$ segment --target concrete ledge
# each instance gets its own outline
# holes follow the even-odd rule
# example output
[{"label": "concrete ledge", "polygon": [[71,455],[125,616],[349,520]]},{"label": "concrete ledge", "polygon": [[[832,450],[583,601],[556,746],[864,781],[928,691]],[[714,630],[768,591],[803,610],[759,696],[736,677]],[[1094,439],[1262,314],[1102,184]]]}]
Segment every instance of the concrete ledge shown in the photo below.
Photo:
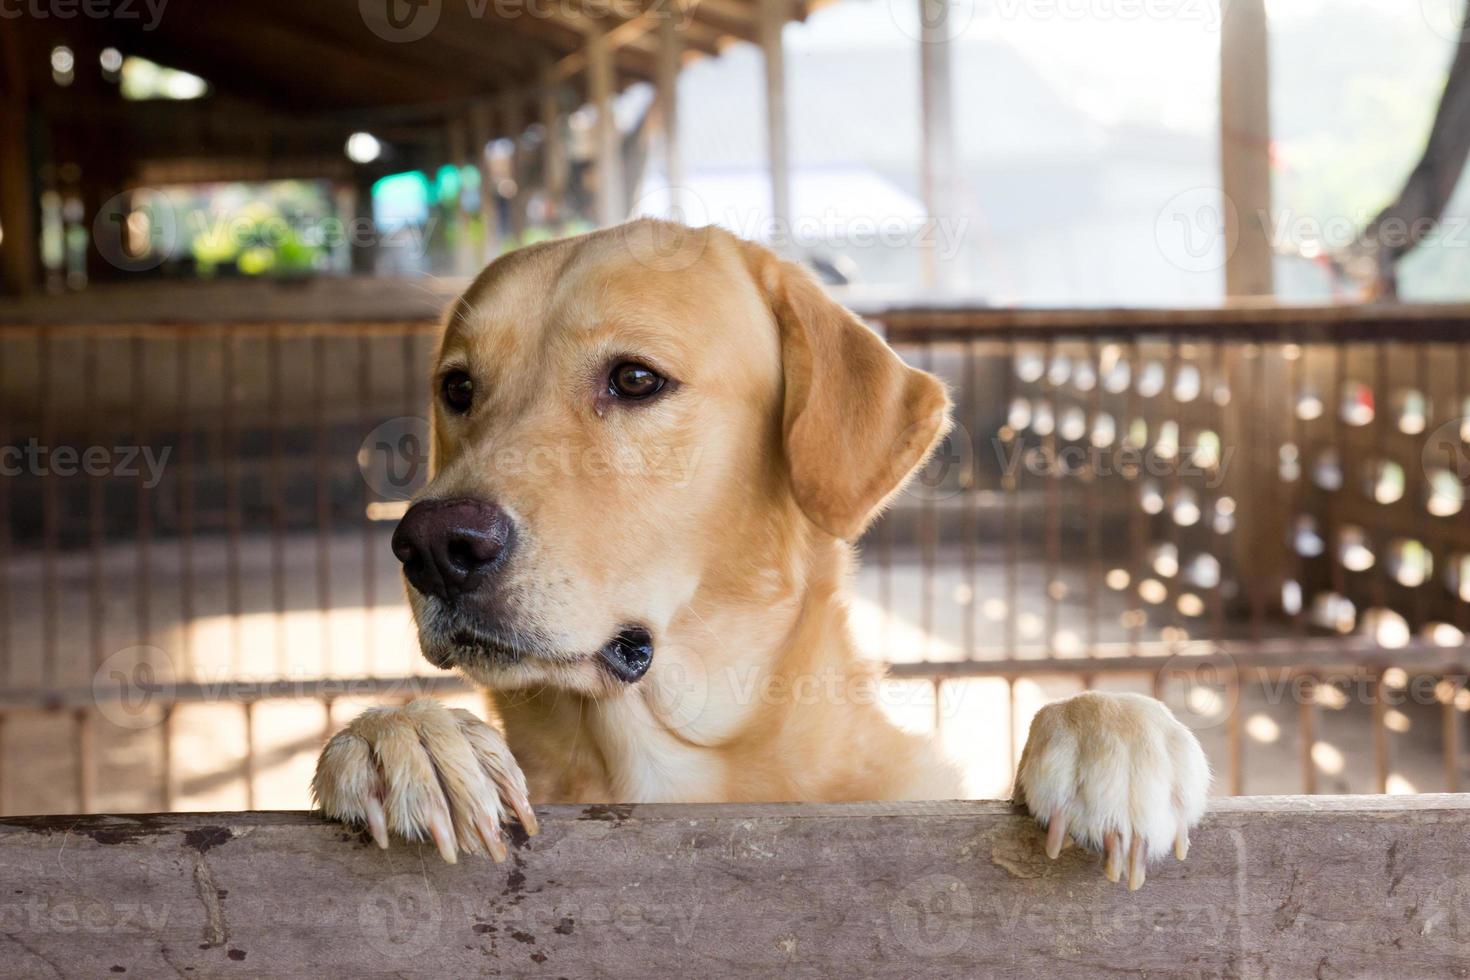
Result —
[{"label": "concrete ledge", "polygon": [[1069,849],[1056,863],[1043,858],[1041,836],[1025,816],[1004,803],[544,807],[540,837],[517,840],[507,866],[472,857],[447,867],[428,846],[400,845],[381,853],[358,835],[304,813],[230,813],[119,817],[0,817],[0,976],[353,976],[395,974],[546,976],[930,976],[1067,978],[1124,972],[1173,977],[1446,977],[1470,974],[1470,795],[1221,799],[1198,831],[1188,862],[1159,864],[1137,894],[1104,880],[1098,857]]}]

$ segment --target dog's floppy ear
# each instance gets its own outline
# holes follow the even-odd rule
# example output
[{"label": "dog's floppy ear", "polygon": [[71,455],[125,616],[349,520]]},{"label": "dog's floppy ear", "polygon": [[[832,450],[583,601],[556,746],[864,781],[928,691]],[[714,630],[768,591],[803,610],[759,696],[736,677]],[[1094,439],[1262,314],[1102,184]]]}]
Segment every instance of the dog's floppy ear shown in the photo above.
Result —
[{"label": "dog's floppy ear", "polygon": [[837,538],[855,541],[892,495],[920,465],[947,430],[950,401],[944,385],[934,376],[907,366],[880,337],[834,300],[802,269],[755,246],[747,246],[747,257],[779,327],[784,381],[784,449],[796,502],[814,523]]}]

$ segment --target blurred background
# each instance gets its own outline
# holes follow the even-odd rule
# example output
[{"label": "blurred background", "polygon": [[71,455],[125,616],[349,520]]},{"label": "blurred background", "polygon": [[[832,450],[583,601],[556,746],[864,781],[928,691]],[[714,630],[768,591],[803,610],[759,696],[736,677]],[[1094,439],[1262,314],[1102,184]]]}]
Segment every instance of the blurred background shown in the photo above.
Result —
[{"label": "blurred background", "polygon": [[330,0],[314,4],[18,0],[0,7],[0,785],[0,813],[301,807],[319,745],[362,707],[431,694],[483,709],[481,697],[419,658],[387,537],[426,472],[426,386],[439,314],[475,272],[505,250],[646,215],[725,227],[806,264],[912,361],[952,384],[960,423],[935,460],[863,541],[856,628],[865,653],[892,664],[885,703],[903,725],[938,732],[967,763],[975,796],[1005,796],[1030,717],[1046,701],[1089,686],[1163,696],[1207,744],[1219,793],[1439,791],[1464,785],[1470,616],[1470,206],[1470,47],[1465,0]]}]

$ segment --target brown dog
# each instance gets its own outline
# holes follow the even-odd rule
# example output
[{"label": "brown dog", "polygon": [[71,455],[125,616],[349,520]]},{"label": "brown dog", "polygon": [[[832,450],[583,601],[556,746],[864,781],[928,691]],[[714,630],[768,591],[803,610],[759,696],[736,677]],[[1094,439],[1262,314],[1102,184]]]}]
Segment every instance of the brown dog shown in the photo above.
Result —
[{"label": "brown dog", "polygon": [[[368,826],[384,848],[391,834],[434,840],[447,861],[460,850],[505,858],[500,826],[510,813],[535,833],[530,798],[541,802],[810,801],[953,798],[962,795],[957,772],[926,739],[900,732],[862,690],[880,680],[850,640],[844,596],[854,541],[945,433],[949,402],[941,382],[909,366],[798,268],[724,232],[643,221],[513,252],[487,267],[451,311],[434,373],[433,480],[394,533],[424,654],[434,664],[457,669],[493,691],[505,732],[431,701],[367,712],[331,740],[321,757],[312,789],[326,814]],[[1152,698],[1090,693],[1047,707],[1036,717],[1020,767],[1016,793],[1045,826],[1052,857],[1070,836],[1105,853],[1108,876],[1142,884],[1146,858],[1184,849],[1204,806],[1209,769],[1193,735]]]}]

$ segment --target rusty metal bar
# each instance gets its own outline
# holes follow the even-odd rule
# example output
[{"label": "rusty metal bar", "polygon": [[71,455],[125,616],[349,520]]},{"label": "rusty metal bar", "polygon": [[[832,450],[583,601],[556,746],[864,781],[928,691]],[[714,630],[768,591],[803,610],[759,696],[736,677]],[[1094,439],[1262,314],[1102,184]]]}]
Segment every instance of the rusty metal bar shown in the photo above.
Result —
[{"label": "rusty metal bar", "polygon": [[268,471],[270,510],[270,570],[272,605],[274,613],[276,659],[277,670],[284,674],[290,669],[286,633],[285,507],[283,465],[283,387],[280,330],[270,331],[267,337],[267,414],[270,426]]},{"label": "rusty metal bar", "polygon": [[[136,495],[136,550],[135,619],[138,644],[147,644],[151,638],[152,560],[151,540],[153,527],[151,497],[143,468],[139,467],[135,483]],[[145,374],[147,360],[143,337],[136,337],[132,343],[132,395],[134,411],[134,438],[139,451],[148,444],[148,404]]]},{"label": "rusty metal bar", "polygon": [[242,776],[246,798],[246,810],[255,810],[256,759],[254,724],[254,700],[246,699],[241,702],[243,718],[245,749]]},{"label": "rusty metal bar", "polygon": [[316,573],[317,615],[320,623],[322,672],[329,675],[333,672],[334,662],[332,643],[331,614],[332,609],[330,544],[332,521],[332,507],[328,466],[328,424],[326,418],[327,383],[326,360],[327,338],[319,336],[312,339],[311,379],[314,438],[313,456],[315,493],[316,535],[315,569]]},{"label": "rusty metal bar", "polygon": [[222,408],[222,442],[226,505],[226,543],[227,607],[231,623],[232,644],[230,661],[233,674],[243,673],[242,592],[240,561],[242,522],[239,477],[239,451],[236,412],[236,406],[239,393],[235,361],[238,335],[227,332],[221,334]]},{"label": "rusty metal bar", "polygon": [[[362,530],[362,569],[363,603],[366,627],[363,640],[366,647],[366,660],[370,674],[377,671],[375,631],[372,627],[376,606],[375,562],[376,552],[372,523],[366,511],[374,502],[374,490],[364,478],[363,483],[363,500],[364,512],[360,519]],[[359,339],[358,362],[361,421],[370,426],[373,412],[372,389],[371,336],[364,334]]]},{"label": "rusty metal bar", "polygon": [[[57,481],[53,478],[36,474],[41,481],[43,541],[42,566],[42,637],[43,675],[46,684],[54,686],[58,681],[59,662],[57,628],[58,608],[58,588],[56,574],[56,563],[59,544]],[[48,331],[41,330],[38,337],[37,358],[37,393],[41,435],[40,444],[49,450],[55,445],[55,426],[53,412],[51,357],[50,352],[51,340]]]},{"label": "rusty metal bar", "polygon": [[177,448],[175,465],[178,476],[179,547],[181,658],[183,676],[192,678],[195,674],[194,648],[195,610],[194,532],[197,506],[195,497],[192,420],[194,416],[191,403],[192,377],[189,362],[190,342],[176,340],[176,428],[179,444]]},{"label": "rusty metal bar", "polygon": [[[88,599],[88,621],[90,638],[91,666],[96,671],[107,655],[105,644],[105,625],[107,580],[104,569],[106,475],[98,473],[88,477],[89,576]],[[84,343],[83,360],[84,398],[83,413],[89,426],[100,417],[97,404],[100,390],[98,340],[89,336]]]}]

